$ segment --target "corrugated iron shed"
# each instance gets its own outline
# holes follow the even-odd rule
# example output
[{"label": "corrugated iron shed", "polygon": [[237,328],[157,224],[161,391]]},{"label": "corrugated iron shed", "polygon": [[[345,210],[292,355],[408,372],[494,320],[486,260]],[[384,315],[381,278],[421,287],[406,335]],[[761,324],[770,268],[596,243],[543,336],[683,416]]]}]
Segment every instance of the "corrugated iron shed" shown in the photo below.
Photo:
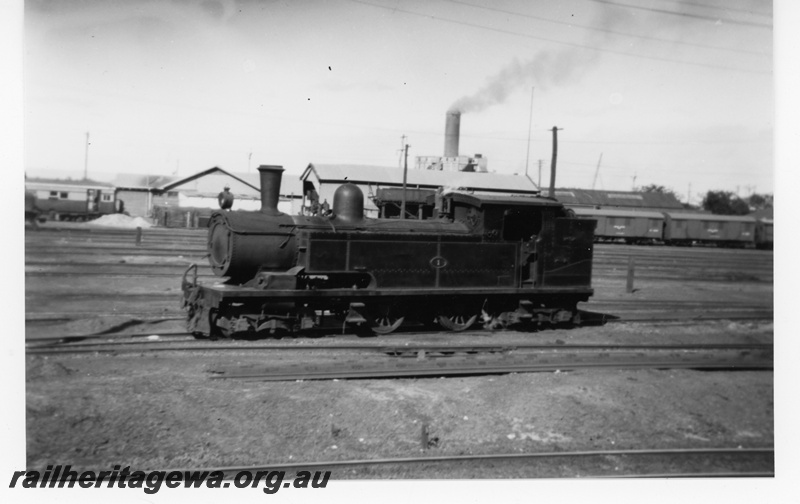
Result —
[{"label": "corrugated iron shed", "polygon": [[[257,198],[260,194],[260,176],[258,172],[245,174],[230,172],[218,167],[213,167],[188,176],[180,178],[173,178],[166,183],[155,187],[160,191],[179,190],[201,194],[217,194],[223,187],[226,178],[230,178],[242,184],[238,189],[238,193],[251,195]],[[297,197],[303,196],[302,182],[296,174],[288,174],[284,172],[281,183],[280,195],[288,197],[293,195]]]},{"label": "corrugated iron shed", "polygon": [[143,189],[158,188],[179,179],[178,177],[170,176],[156,175],[152,174],[148,175],[125,173],[118,173],[110,184],[119,189]]},{"label": "corrugated iron shed", "polygon": [[631,208],[643,208],[655,210],[683,210],[683,204],[672,195],[653,192],[641,192],[607,191],[566,188],[559,188],[555,190],[555,198],[567,206],[583,206]]},{"label": "corrugated iron shed", "polygon": [[542,206],[561,207],[560,203],[548,198],[534,196],[510,195],[491,195],[483,194],[479,195],[458,193],[450,193],[450,196],[456,201],[467,203],[476,207],[482,207],[486,205],[535,206]]},{"label": "corrugated iron shed", "polygon": [[25,179],[25,184],[38,185],[42,186],[47,185],[76,186],[84,187],[105,188],[113,187],[113,184],[97,181],[90,179],[67,179],[47,178],[31,177]]},{"label": "corrugated iron shed", "polygon": [[[530,179],[524,176],[474,172],[452,172],[409,169],[407,173],[407,187],[412,188],[427,188],[434,189],[440,187],[451,189],[513,193],[538,193],[539,189]],[[403,178],[403,170],[398,168],[365,165],[317,164],[311,163],[301,175],[302,180],[316,179],[320,184],[339,184],[347,182],[365,185],[402,186]]]},{"label": "corrugated iron shed", "polygon": [[[429,189],[407,189],[405,193],[405,200],[410,203],[424,204],[428,203],[433,204],[436,191]],[[404,196],[402,188],[384,188],[378,190],[376,193],[376,199],[387,202],[401,202]]]}]

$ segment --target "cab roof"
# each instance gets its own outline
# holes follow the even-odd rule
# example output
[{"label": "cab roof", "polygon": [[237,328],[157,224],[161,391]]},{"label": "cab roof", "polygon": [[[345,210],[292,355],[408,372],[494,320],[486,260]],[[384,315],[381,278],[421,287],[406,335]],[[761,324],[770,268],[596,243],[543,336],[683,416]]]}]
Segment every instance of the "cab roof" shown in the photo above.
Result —
[{"label": "cab roof", "polygon": [[559,208],[563,206],[560,202],[545,197],[526,195],[514,195],[476,194],[478,193],[468,194],[455,192],[444,195],[454,201],[467,204],[478,208],[489,205],[506,206],[526,206],[555,207]]}]

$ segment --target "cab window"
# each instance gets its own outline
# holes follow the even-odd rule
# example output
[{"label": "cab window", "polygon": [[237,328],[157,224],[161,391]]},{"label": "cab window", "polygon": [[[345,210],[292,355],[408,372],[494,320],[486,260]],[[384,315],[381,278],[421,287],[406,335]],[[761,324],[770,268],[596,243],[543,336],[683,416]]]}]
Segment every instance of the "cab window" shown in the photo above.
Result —
[{"label": "cab window", "polygon": [[505,211],[503,225],[503,239],[506,241],[526,241],[530,240],[532,236],[540,234],[542,229],[542,214],[541,210],[535,209],[509,209]]}]

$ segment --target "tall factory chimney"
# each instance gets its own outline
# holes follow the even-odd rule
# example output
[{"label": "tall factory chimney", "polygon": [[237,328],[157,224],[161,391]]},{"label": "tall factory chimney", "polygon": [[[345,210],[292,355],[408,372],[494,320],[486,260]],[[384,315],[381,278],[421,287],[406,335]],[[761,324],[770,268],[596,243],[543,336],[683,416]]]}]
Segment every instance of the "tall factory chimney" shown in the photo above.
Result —
[{"label": "tall factory chimney", "polygon": [[282,166],[266,165],[259,165],[258,170],[260,175],[261,195],[261,212],[270,215],[278,215],[282,213],[278,209],[279,196],[283,169]]},{"label": "tall factory chimney", "polygon": [[446,117],[445,136],[444,157],[457,157],[459,154],[460,116],[461,112],[452,110],[447,112]]}]

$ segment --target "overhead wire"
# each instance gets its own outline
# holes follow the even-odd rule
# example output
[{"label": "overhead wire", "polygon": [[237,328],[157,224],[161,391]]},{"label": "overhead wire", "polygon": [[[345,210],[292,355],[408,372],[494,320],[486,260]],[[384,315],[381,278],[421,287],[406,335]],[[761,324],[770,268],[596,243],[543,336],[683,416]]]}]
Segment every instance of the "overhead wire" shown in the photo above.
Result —
[{"label": "overhead wire", "polygon": [[664,1],[670,1],[677,4],[709,9],[731,11],[769,17],[773,16],[771,12],[759,12],[747,9],[732,7],[726,3],[721,5],[711,5],[698,2],[694,2],[678,0],[661,0]]},{"label": "overhead wire", "polygon": [[768,24],[728,19],[723,19],[719,17],[707,16],[696,14],[654,8],[637,5],[616,2],[608,0],[587,0],[593,2],[598,3],[631,9],[647,11],[657,13],[677,16],[695,19],[715,22],[719,22],[738,25],[772,29],[772,24]]},{"label": "overhead wire", "polygon": [[758,55],[771,56],[771,54],[766,52],[700,44],[678,40],[672,40],[650,36],[627,33],[570,22],[556,20],[525,13],[470,3],[458,0],[444,0],[448,2],[484,10],[517,16],[542,21],[549,23],[604,33],[626,37],[670,43],[671,44],[740,53],[744,53]]},{"label": "overhead wire", "polygon": [[351,2],[401,13],[438,20],[443,22],[466,26],[516,36],[537,40],[594,51],[656,61],[660,61],[707,68],[765,75],[771,75],[773,72],[746,68],[738,68],[721,65],[693,62],[682,60],[637,54],[564,41],[491,27],[484,25],[455,20],[434,15],[411,11],[395,7],[377,4],[361,0],[348,0]]}]

